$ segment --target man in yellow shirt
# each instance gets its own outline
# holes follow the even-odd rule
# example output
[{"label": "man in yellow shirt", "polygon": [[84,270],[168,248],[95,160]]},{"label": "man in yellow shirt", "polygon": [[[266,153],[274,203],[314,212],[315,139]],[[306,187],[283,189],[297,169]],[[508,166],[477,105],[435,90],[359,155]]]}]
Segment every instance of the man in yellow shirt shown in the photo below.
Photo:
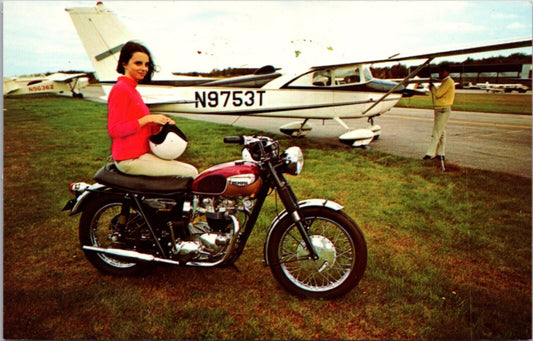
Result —
[{"label": "man in yellow shirt", "polygon": [[451,111],[455,96],[455,83],[450,76],[450,68],[448,63],[442,63],[439,67],[439,76],[441,80],[441,84],[438,88],[431,84],[430,85],[430,91],[434,101],[434,122],[431,141],[428,147],[426,154],[423,159],[428,160],[437,157],[443,162],[445,158],[446,130],[446,127]]}]

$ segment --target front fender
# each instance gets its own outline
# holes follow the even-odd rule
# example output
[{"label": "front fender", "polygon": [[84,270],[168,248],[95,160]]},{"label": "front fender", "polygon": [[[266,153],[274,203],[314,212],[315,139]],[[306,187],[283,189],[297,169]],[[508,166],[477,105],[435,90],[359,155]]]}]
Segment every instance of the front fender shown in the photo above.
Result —
[{"label": "front fender", "polygon": [[[315,207],[325,207],[335,211],[339,211],[343,209],[343,206],[333,201],[325,199],[306,199],[298,203],[298,208]],[[268,265],[267,260],[266,254],[270,240],[271,235],[280,221],[290,214],[286,210],[281,211],[271,223],[268,229],[267,235],[265,239],[264,248],[264,265]]]},{"label": "front fender", "polygon": [[[343,206],[333,201],[325,199],[306,199],[298,203],[298,207],[300,208],[316,206],[317,207],[326,207],[336,211],[343,209]],[[289,214],[286,210],[284,210],[278,214],[269,226],[267,238],[271,231],[285,216]]]}]

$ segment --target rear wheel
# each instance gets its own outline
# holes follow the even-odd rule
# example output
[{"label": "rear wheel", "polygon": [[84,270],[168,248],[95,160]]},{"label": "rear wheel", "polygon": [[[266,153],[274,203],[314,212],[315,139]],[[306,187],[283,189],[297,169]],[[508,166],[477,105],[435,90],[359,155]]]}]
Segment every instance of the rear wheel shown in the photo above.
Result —
[{"label": "rear wheel", "polygon": [[318,260],[311,260],[307,249],[297,227],[290,216],[286,216],[273,230],[268,241],[267,254],[267,260],[274,277],[289,291],[297,295],[329,299],[344,295],[353,289],[360,281],[366,268],[367,258],[367,249],[363,234],[355,222],[341,211],[336,211],[323,207],[309,207],[301,209],[309,228],[309,235],[312,243],[319,256]]},{"label": "rear wheel", "polygon": [[[99,196],[90,201],[81,216],[79,228],[79,238],[82,246],[90,246],[104,248],[111,248],[131,250],[137,241],[143,237],[143,233],[147,231],[144,220],[140,214],[134,210],[126,203],[125,199],[119,196]],[[133,275],[142,273],[148,268],[148,264],[128,259],[88,250],[83,250],[87,258],[96,268],[105,273],[116,275]],[[144,237],[151,237],[145,233]]]}]

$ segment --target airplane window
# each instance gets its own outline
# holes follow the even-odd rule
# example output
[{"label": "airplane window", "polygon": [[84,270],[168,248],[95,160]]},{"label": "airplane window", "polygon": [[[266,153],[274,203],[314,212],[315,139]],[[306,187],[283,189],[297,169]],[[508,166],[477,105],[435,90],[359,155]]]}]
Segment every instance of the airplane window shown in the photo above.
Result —
[{"label": "airplane window", "polygon": [[315,72],[313,75],[313,85],[316,86],[327,86],[331,85],[331,78],[330,71],[328,70],[322,70]]},{"label": "airplane window", "polygon": [[291,87],[308,86],[312,86],[313,82],[313,73],[308,73],[299,77],[293,81],[288,85]]},{"label": "airplane window", "polygon": [[349,75],[351,76],[347,76],[343,79],[345,80],[345,84],[355,83],[359,83],[360,81],[360,76],[358,75]]},{"label": "airplane window", "polygon": [[319,70],[317,71],[311,72],[303,75],[291,82],[287,87],[322,87],[331,85],[331,70]]},{"label": "airplane window", "polygon": [[352,67],[348,68],[344,68],[336,69],[335,72],[336,81],[336,85],[343,85],[359,83],[361,82],[361,80],[359,68],[355,68]]}]

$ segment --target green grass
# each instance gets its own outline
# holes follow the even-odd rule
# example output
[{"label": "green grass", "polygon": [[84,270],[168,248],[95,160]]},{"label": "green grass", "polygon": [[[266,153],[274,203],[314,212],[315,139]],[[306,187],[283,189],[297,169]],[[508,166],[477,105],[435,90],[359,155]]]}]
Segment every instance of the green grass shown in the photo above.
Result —
[{"label": "green grass", "polygon": [[[454,104],[451,110],[462,111],[489,112],[498,113],[510,113],[532,115],[532,97],[528,95],[498,94],[468,93],[456,93]],[[408,98],[402,98],[396,106],[418,108],[433,108],[431,96],[415,96]]]},{"label": "green grass", "polygon": [[[368,267],[358,287],[341,299],[326,301],[295,298],[282,289],[261,262],[266,228],[277,212],[274,197],[270,198],[242,256],[236,263],[237,268],[213,269],[161,266],[145,277],[120,278],[101,275],[84,258],[77,239],[78,216],[71,217],[60,209],[71,196],[66,186],[72,181],[91,181],[96,170],[107,162],[110,142],[106,131],[106,105],[66,98],[42,97],[29,100],[4,99],[4,337],[10,339],[438,339],[531,339],[531,179],[449,165],[447,173],[441,173],[438,166],[374,151],[361,151],[306,139],[279,138],[283,147],[296,144],[303,148],[306,161],[303,174],[288,178],[300,198],[326,197],[343,204],[346,212],[358,222],[366,236],[369,253]],[[201,169],[240,157],[240,147],[222,143],[223,136],[253,132],[245,129],[190,120],[179,119],[178,123],[190,138],[189,147],[182,159]]]}]

